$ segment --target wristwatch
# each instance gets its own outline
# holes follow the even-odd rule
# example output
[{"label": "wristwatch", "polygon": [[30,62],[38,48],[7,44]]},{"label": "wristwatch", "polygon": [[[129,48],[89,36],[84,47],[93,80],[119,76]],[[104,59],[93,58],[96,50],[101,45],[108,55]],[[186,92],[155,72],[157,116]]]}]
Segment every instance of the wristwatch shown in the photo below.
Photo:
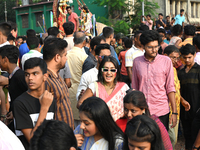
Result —
[{"label": "wristwatch", "polygon": [[179,114],[177,113],[173,113],[172,111],[172,114],[177,115]]}]

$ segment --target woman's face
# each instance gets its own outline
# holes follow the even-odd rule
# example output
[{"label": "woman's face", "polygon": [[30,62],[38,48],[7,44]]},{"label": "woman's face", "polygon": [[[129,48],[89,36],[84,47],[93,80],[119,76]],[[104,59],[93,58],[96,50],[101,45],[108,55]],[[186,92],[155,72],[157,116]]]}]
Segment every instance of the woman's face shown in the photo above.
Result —
[{"label": "woman's face", "polygon": [[151,150],[151,143],[149,142],[137,142],[132,140],[128,138],[128,144],[129,150]]},{"label": "woman's face", "polygon": [[94,122],[95,121],[93,121],[87,117],[84,113],[85,112],[80,112],[79,114],[81,122],[80,127],[82,129],[83,129],[84,134],[86,137],[95,136],[98,132],[98,130]]},{"label": "woman's face", "polygon": [[102,71],[102,74],[105,82],[108,83],[114,82],[115,77],[116,79],[117,71],[120,71],[118,70],[117,70],[112,62],[106,62],[104,65],[104,66],[101,71]]},{"label": "woman's face", "polygon": [[128,120],[128,121],[132,119],[133,118],[138,115],[143,115],[141,114],[145,113],[145,109],[140,109],[140,108],[135,106],[131,103],[124,103],[124,112],[125,116]]}]

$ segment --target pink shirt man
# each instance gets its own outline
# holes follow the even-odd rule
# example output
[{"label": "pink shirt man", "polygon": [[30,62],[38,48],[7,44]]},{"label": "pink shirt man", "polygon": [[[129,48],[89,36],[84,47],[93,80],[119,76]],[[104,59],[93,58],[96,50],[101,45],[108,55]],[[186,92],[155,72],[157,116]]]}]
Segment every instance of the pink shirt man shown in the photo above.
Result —
[{"label": "pink shirt man", "polygon": [[149,62],[145,57],[145,56],[136,57],[133,63],[132,74],[132,88],[136,90],[142,91],[145,95],[150,112],[151,115],[154,114],[158,116],[162,116],[168,114],[169,112],[169,107],[168,98],[167,94],[171,92],[175,92],[174,79],[174,75],[172,63],[170,59],[168,57],[161,55],[158,54],[152,62]]},{"label": "pink shirt man", "polygon": [[69,22],[73,22],[74,24],[74,33],[76,31],[77,27],[77,23],[76,18],[77,20],[78,16],[75,12],[72,12],[71,15],[68,16],[68,20]]},{"label": "pink shirt man", "polygon": [[[150,20],[150,23],[148,21],[144,21],[146,26],[147,25],[149,27],[149,30],[152,30],[153,22],[152,20]],[[151,23],[151,24],[150,24]]]}]

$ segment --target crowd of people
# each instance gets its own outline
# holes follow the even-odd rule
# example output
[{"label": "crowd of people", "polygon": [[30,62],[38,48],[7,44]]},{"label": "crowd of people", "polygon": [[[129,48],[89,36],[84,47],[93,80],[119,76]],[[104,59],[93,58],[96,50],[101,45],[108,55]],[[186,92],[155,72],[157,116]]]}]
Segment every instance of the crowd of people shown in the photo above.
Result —
[{"label": "crowd of people", "polygon": [[[174,150],[179,134],[183,134],[185,139],[185,150],[200,150],[200,52],[200,35],[196,34],[196,28],[192,25],[184,25],[184,10],[181,9],[180,14],[172,19],[167,15],[165,22],[161,13],[159,18],[153,22],[150,15],[142,16],[140,28],[135,32],[133,37],[127,37],[122,33],[116,33],[112,27],[104,27],[101,36],[92,37],[78,31],[76,22],[66,22],[62,26],[66,34],[63,38],[57,27],[50,27],[42,37],[38,38],[36,32],[32,29],[26,30],[26,37],[18,36],[16,24],[6,23],[0,23],[0,66],[1,70],[0,81],[0,103],[1,107],[0,136],[0,149],[5,150],[50,150],[134,150]],[[70,7],[66,9],[72,13]]]}]

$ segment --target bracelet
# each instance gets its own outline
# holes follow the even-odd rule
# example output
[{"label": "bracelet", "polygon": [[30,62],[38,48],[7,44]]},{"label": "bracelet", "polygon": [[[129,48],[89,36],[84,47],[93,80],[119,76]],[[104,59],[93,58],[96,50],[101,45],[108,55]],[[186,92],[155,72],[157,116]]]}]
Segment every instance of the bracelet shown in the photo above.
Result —
[{"label": "bracelet", "polygon": [[172,114],[177,115],[179,114],[177,113],[173,113],[172,111]]},{"label": "bracelet", "polygon": [[192,148],[195,149],[200,150],[200,145],[199,147],[195,147],[194,144]]}]

